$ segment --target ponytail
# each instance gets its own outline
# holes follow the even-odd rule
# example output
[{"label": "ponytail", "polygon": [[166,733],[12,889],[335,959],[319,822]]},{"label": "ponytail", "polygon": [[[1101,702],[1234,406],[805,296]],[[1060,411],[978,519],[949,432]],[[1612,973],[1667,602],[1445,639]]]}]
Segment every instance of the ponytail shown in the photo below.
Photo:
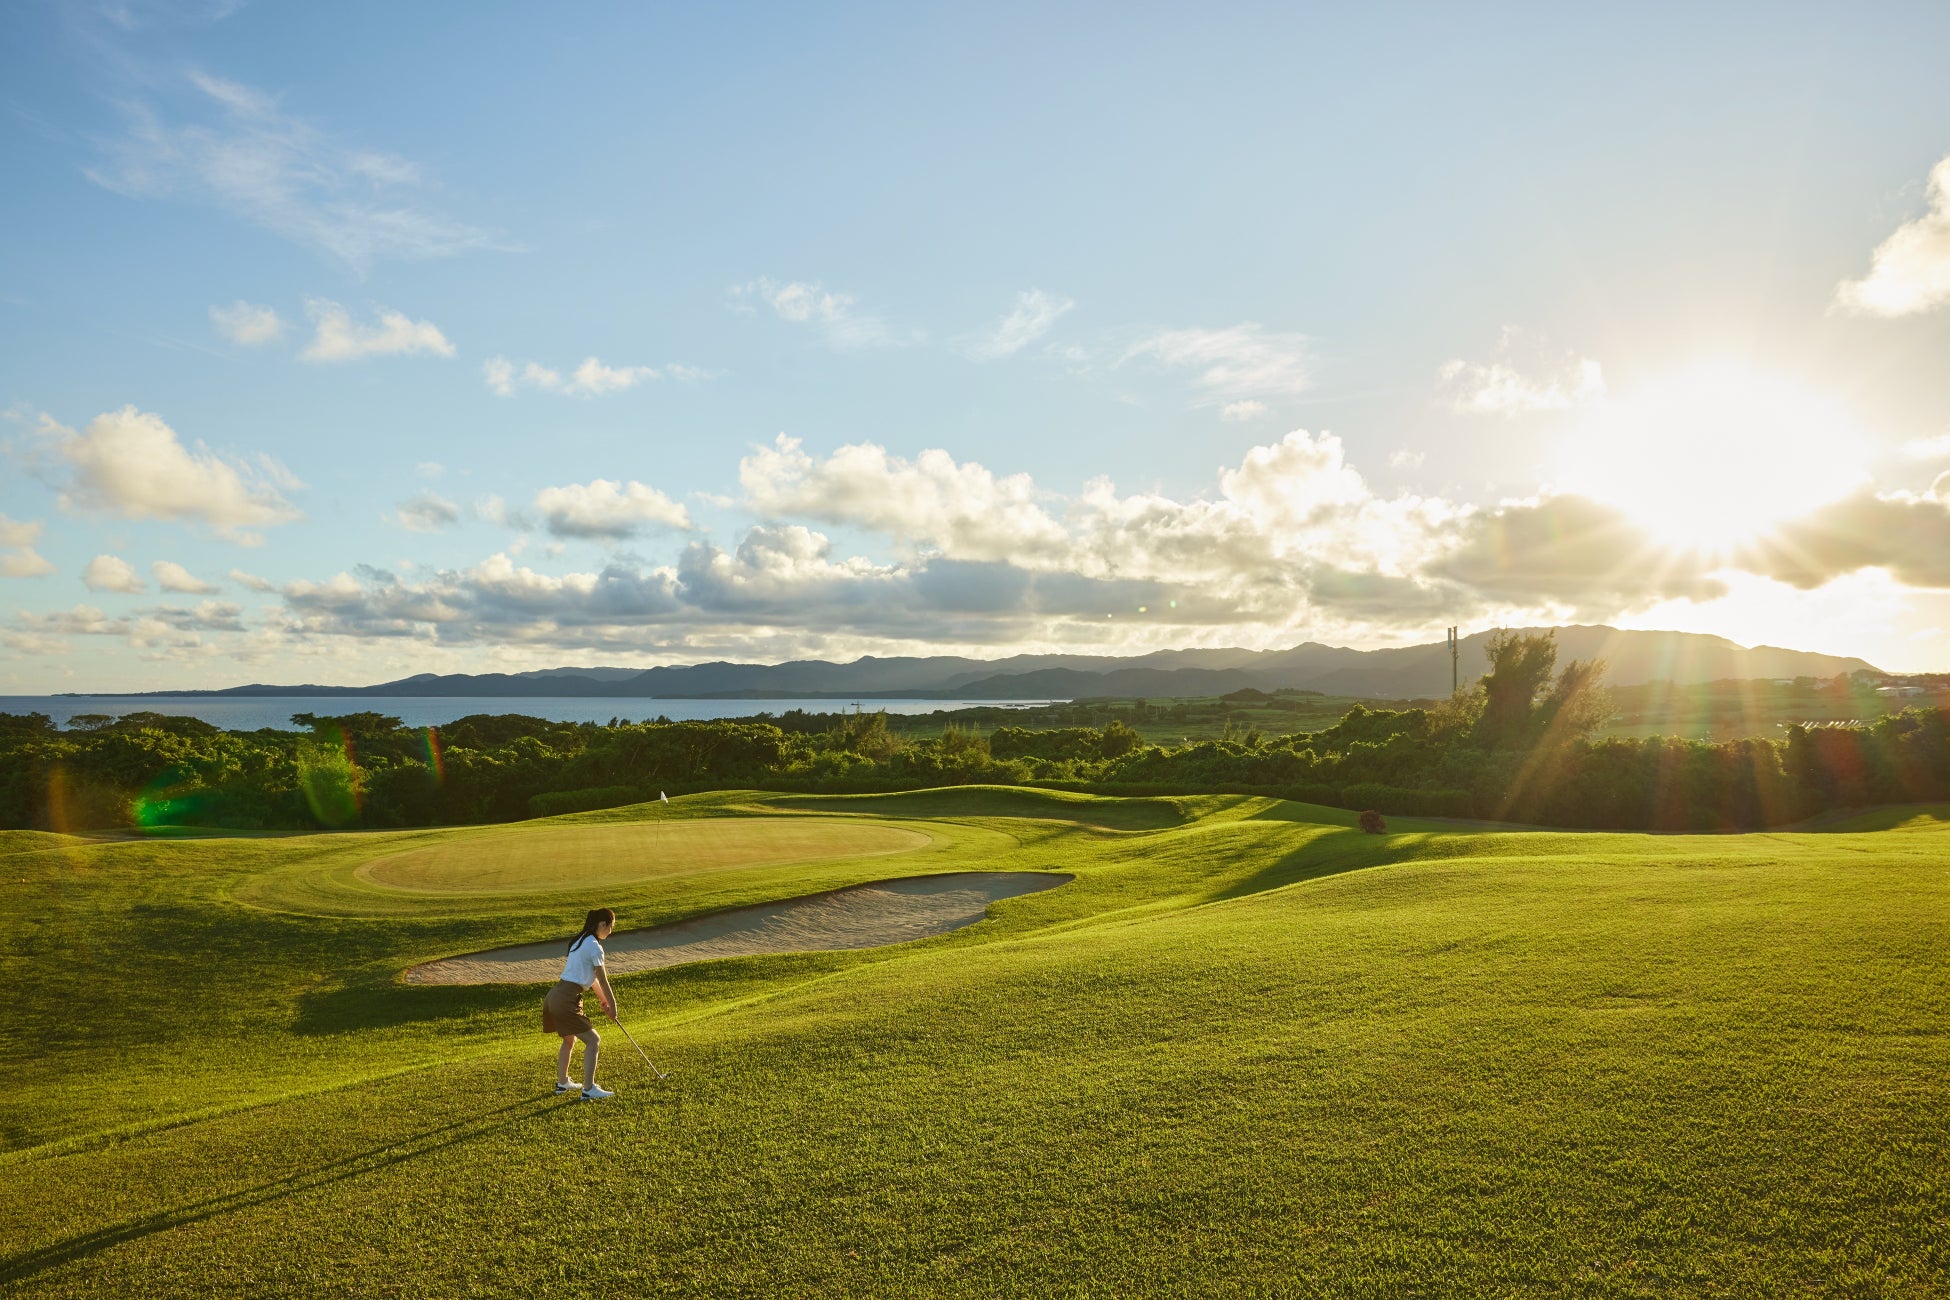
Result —
[{"label": "ponytail", "polygon": [[588,912],[581,931],[569,945],[568,952],[572,954],[584,939],[595,935],[600,925],[607,924],[613,926],[616,918],[614,910],[607,908],[598,908]]}]

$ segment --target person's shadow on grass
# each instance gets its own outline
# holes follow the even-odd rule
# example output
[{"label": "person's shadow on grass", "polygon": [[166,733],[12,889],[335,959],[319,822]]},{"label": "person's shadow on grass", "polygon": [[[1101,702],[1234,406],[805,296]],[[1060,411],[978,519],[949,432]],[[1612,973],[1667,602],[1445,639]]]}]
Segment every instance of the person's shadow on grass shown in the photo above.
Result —
[{"label": "person's shadow on grass", "polygon": [[13,1283],[149,1235],[273,1202],[293,1195],[396,1165],[535,1119],[563,1108],[552,1090],[415,1133],[283,1178],[176,1206],[18,1253],[0,1260],[0,1284]]}]

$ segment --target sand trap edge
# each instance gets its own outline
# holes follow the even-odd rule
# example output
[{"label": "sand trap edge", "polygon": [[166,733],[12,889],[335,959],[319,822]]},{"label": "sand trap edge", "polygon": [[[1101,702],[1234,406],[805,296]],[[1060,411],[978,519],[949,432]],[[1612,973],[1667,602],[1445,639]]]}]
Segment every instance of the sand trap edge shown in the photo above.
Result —
[{"label": "sand trap edge", "polygon": [[[987,872],[967,871],[913,875],[860,883],[806,895],[725,909],[657,926],[616,932],[606,944],[612,976],[728,957],[868,949],[916,941],[980,922],[994,902],[1057,888],[1076,879],[1071,873],[1030,871]],[[534,984],[551,982],[559,976],[565,940],[555,939],[538,943],[506,946],[419,963],[401,973],[403,983],[432,985]],[[902,906],[900,898],[924,900]]]}]

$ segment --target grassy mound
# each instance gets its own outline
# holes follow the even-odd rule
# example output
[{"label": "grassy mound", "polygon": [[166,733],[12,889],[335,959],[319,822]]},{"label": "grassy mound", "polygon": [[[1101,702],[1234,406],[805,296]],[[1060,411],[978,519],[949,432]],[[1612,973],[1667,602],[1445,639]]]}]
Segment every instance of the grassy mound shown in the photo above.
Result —
[{"label": "grassy mound", "polygon": [[915,830],[860,822],[792,818],[724,819],[561,825],[535,830],[454,839],[372,860],[357,870],[362,879],[393,889],[455,893],[552,892],[571,887],[598,888],[654,877],[910,852],[928,845],[931,837]]},{"label": "grassy mound", "polygon": [[[1950,1286],[1945,965],[1950,953],[1950,822],[1910,815],[1902,831],[1696,837],[1482,832],[1397,820],[1394,834],[1370,836],[1271,799],[1209,799],[1147,835],[1106,834],[1107,808],[928,824],[939,869],[1066,870],[1074,884],[996,905],[989,921],[899,949],[714,961],[621,979],[624,1017],[673,1078],[656,1085],[613,1031],[603,1072],[620,1097],[597,1107],[547,1096],[554,1058],[527,991],[400,986],[405,964],[562,919],[506,900],[419,898],[367,916],[266,908],[246,897],[269,882],[344,880],[401,836],[103,845],[0,838],[0,954],[11,993],[0,1088],[0,1283],[31,1294],[1048,1294],[1938,1294]],[[874,869],[872,864],[732,869],[644,885],[647,906],[702,912],[700,897]],[[896,796],[844,802],[870,817],[904,817]],[[709,815],[726,816],[750,795],[714,797]]]}]

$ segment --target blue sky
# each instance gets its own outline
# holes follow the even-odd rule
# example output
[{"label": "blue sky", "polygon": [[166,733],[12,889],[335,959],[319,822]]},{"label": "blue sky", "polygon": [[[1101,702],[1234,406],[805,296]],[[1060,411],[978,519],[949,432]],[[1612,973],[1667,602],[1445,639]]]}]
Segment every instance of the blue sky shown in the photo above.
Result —
[{"label": "blue sky", "polygon": [[1862,655],[1894,669],[1949,668],[1950,384],[1950,169],[1950,91],[1936,66],[1950,23],[1941,6],[1319,7],[675,7],[19,5],[0,39],[0,129],[11,183],[0,191],[0,690],[367,681],[412,672],[907,653],[1419,641],[1451,625],[1604,620]]}]

